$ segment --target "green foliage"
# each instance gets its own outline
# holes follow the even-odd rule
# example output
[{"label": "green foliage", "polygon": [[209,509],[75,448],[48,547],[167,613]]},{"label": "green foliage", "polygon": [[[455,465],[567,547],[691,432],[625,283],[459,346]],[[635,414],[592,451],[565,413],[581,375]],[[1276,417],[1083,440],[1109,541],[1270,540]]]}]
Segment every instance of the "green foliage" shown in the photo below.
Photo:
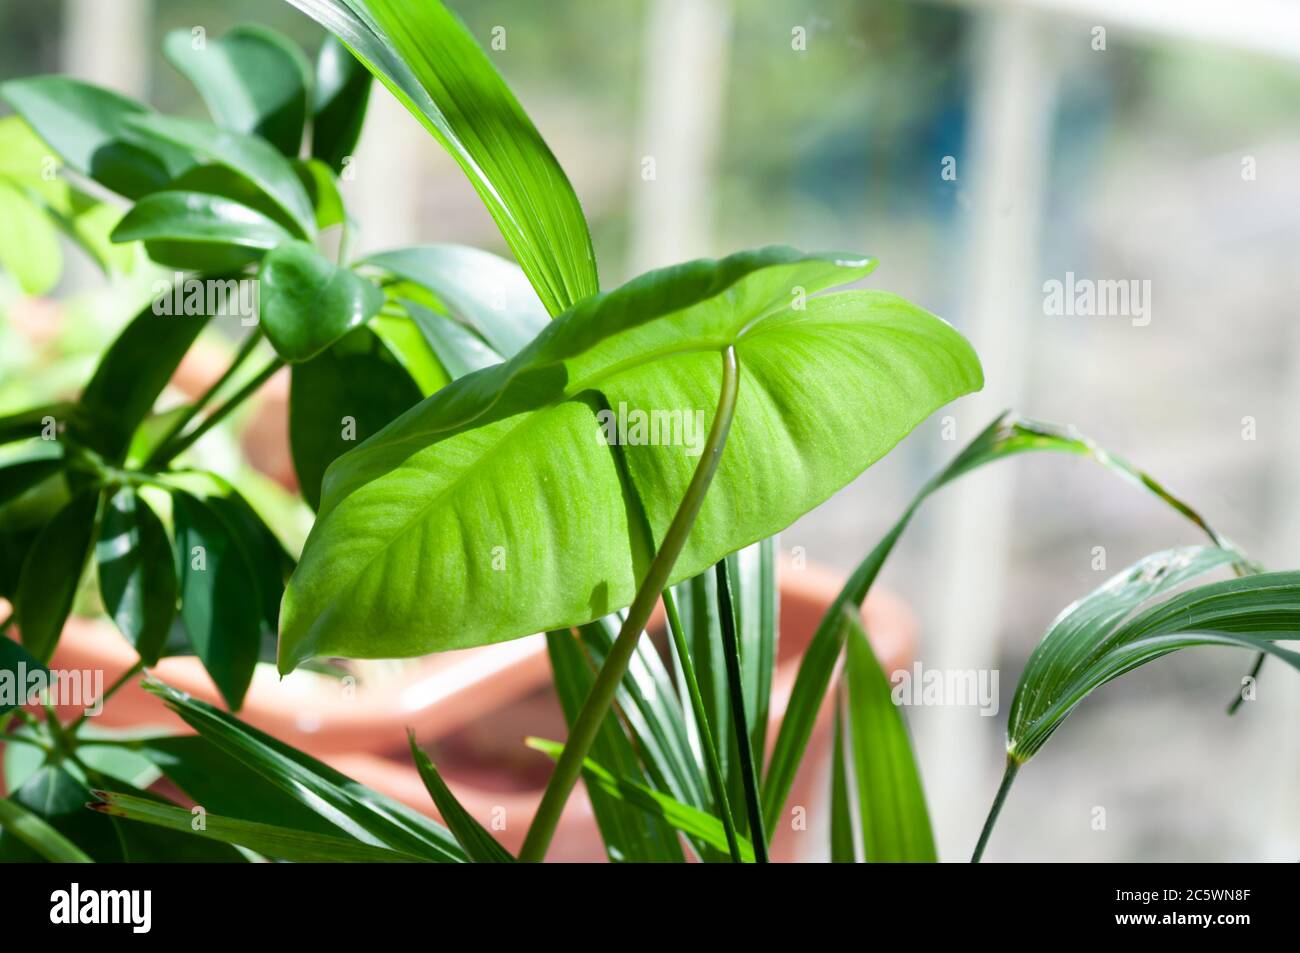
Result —
[{"label": "green foliage", "polygon": [[[1036,449],[1085,457],[1152,494],[1204,532],[1214,546],[1157,552],[1062,612],[1024,668],[1007,726],[1009,769],[975,853],[981,855],[1015,774],[1095,687],[1178,649],[1204,644],[1243,647],[1300,662],[1279,640],[1300,638],[1300,574],[1263,572],[1161,483],[1073,431],[1003,414],[929,481],[833,600],[804,653],[773,747],[767,749],[780,633],[775,534],[859,475],[937,408],[983,384],[979,362],[965,339],[940,319],[883,291],[824,292],[867,276],[873,259],[773,247],[657,270],[601,295],[588,227],[571,184],[522,107],[460,21],[437,0],[288,0],[329,30],[314,67],[287,39],[250,25],[196,46],[184,31],[165,38],[166,57],[195,86],[213,121],[162,116],[122,95],[65,77],[24,77],[0,85],[16,115],[0,121],[0,265],[26,294],[49,294],[60,274],[59,234],[69,236],[111,277],[143,256],[209,284],[258,279],[261,319],[210,391],[180,406],[158,406],[168,383],[205,328],[230,316],[214,299],[180,316],[146,305],[106,350],[78,399],[0,417],[0,592],[13,599],[19,639],[0,638],[0,678],[44,671],[74,604],[99,602],[140,657],[109,694],[168,652],[196,653],[230,709],[238,709],[273,638],[284,671],[316,655],[399,658],[545,632],[568,743],[527,742],[559,761],[520,858],[541,860],[571,787],[581,775],[610,859],[621,861],[761,862],[843,659],[829,780],[832,860],[934,861],[934,840],[909,736],[857,612],[922,501],[950,481],[987,463]],[[0,702],[6,757],[8,798],[0,800],[0,860],[506,862],[516,859],[464,809],[412,735],[410,754],[445,827],[216,708],[152,680],[145,684],[195,734],[146,738],[112,735]],[[517,260],[458,245],[422,245],[351,260],[352,217],[337,183],[363,127],[373,73],[461,165]],[[194,467],[186,451],[286,364],[291,365],[289,443],[304,502],[320,511],[298,566],[256,509],[226,480]],[[625,408],[678,413],[676,440],[606,439]],[[160,776],[205,810],[197,831],[190,810],[146,790]],[[644,629],[661,594],[671,630],[667,656]],[[94,197],[104,187],[128,202],[125,210]],[[250,375],[244,362],[273,350],[269,363]],[[1239,578],[1205,583],[1206,573],[1231,569]]]}]

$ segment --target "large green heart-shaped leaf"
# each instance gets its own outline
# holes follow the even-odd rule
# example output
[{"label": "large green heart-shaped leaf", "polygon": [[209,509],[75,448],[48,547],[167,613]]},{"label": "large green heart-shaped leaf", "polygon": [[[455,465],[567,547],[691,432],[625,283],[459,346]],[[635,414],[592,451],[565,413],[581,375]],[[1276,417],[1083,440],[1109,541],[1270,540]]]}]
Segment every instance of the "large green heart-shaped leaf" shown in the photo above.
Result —
[{"label": "large green heart-shaped leaf", "polygon": [[[652,272],[609,294],[589,299],[558,319],[516,357],[459,379],[335,462],[326,475],[320,515],[283,602],[280,665],[285,671],[314,654],[371,657],[406,656],[497,641],[587,622],[629,604],[651,553],[666,532],[693,473],[720,389],[723,350],[734,345],[741,370],[738,406],[725,454],[672,579],[695,575],[728,553],[773,534],[850,482],[939,406],[982,385],[979,362],[964,338],[941,320],[889,293],[858,291],[808,298],[814,292],[864,276],[873,264],[867,259],[771,248]],[[631,486],[625,486],[600,424],[611,422],[606,407],[632,422],[634,413],[658,415],[659,445],[643,443],[655,434],[631,428],[621,448]]]},{"label": "large green heart-shaped leaf", "polygon": [[450,153],[471,181],[549,312],[556,315],[599,290],[594,256],[587,225],[573,188],[547,145],[487,57],[458,18],[437,0],[413,4],[404,0],[288,0],[340,38]]},{"label": "large green heart-shaped leaf", "polygon": [[259,26],[240,26],[218,39],[196,44],[190,30],[175,30],[165,37],[162,50],[174,67],[193,83],[218,126],[236,131],[261,135],[286,155],[296,157],[301,145],[306,118],[310,68],[301,51],[283,36]]},{"label": "large green heart-shaped leaf", "polygon": [[130,124],[132,119],[153,115],[147,106],[113,92],[64,76],[37,76],[9,81],[0,86],[0,94],[69,166],[125,197],[135,199],[163,187],[195,162],[185,146],[159,139]]},{"label": "large green heart-shaped leaf", "polygon": [[260,272],[260,323],[268,339],[282,358],[291,363],[307,361],[316,356],[377,313],[384,304],[384,293],[371,282],[327,260],[309,243],[288,241],[266,256]]}]

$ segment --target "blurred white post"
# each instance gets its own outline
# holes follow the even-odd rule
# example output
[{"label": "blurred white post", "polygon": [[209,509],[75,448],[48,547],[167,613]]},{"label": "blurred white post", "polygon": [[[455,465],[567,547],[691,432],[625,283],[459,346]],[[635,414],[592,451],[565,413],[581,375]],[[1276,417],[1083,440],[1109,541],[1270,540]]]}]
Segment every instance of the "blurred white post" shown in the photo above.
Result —
[{"label": "blurred white post", "polygon": [[349,208],[364,210],[364,221],[353,252],[359,254],[414,244],[422,240],[421,226],[422,200],[427,183],[422,186],[425,158],[430,156],[432,140],[416,118],[378,81],[372,87],[364,128],[353,161],[343,170],[342,187]]},{"label": "blurred white post", "polygon": [[153,0],[65,0],[61,56],[63,73],[106,87],[134,98],[147,98],[150,78],[150,67],[158,53],[154,45]]},{"label": "blurred white post", "polygon": [[633,168],[631,244],[628,265],[631,274],[710,253],[713,218],[712,192],[726,81],[731,21],[730,0],[652,0],[645,35],[639,150]]},{"label": "blurred white post", "polygon": [[[1023,403],[1029,340],[1041,315],[1037,248],[1047,167],[1056,70],[1037,18],[1024,10],[998,9],[982,12],[975,33],[975,85],[967,170],[957,170],[969,183],[970,208],[969,309],[962,327],[981,356],[987,380],[984,391],[960,404],[958,443],[969,441],[998,411]],[[925,633],[920,659],[927,669],[985,669],[997,667],[1003,596],[1014,494],[1013,472],[1004,468],[964,477],[938,497],[936,580],[942,580],[937,629]],[[941,855],[955,859],[969,856],[1003,766],[1000,729],[1006,713],[987,719],[960,708],[926,710],[919,749],[928,752],[926,786],[935,804]]]}]

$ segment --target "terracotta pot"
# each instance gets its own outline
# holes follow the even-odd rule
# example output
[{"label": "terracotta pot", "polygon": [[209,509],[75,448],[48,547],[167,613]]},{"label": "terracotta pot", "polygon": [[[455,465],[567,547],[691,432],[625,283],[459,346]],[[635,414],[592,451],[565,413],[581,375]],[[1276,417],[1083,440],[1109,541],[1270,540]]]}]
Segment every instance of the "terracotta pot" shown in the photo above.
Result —
[{"label": "terracotta pot", "polygon": [[[550,670],[543,637],[535,636],[503,644],[442,654],[407,663],[365,663],[360,682],[300,671],[281,681],[270,667],[260,666],[239,717],[282,740],[311,753],[358,780],[417,809],[435,813],[406,750],[405,731],[409,726],[435,754],[440,768],[464,805],[513,850],[518,848],[549,774],[551,761],[521,744],[528,734],[562,739],[565,725],[549,684]],[[769,745],[783,715],[804,648],[842,581],[836,575],[814,565],[796,569],[784,561],[781,568],[781,640],[774,682]],[[134,663],[134,652],[107,622],[75,618],[68,623],[52,664],[59,669],[102,670],[107,685]],[[911,663],[916,626],[908,608],[887,592],[875,591],[864,607],[863,617],[877,655],[889,672]],[[136,683],[122,687],[95,720],[103,727],[153,726],[186,731],[182,723]],[[604,853],[586,796],[574,794],[564,815],[550,858],[557,860],[600,860]],[[825,756],[829,747],[829,706],[824,706],[787,807],[806,807],[819,801],[827,776]],[[196,658],[175,658],[162,661],[152,674],[193,695],[220,705],[218,694]],[[816,852],[823,838],[801,838],[788,814],[773,836],[773,857],[790,860]],[[66,721],[80,712],[72,707],[59,710]]]}]

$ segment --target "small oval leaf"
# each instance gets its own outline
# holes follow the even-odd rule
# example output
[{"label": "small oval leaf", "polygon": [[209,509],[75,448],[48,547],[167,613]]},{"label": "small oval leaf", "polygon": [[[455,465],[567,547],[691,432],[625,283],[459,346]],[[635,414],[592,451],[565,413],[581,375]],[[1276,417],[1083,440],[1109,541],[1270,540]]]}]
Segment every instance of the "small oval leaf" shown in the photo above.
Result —
[{"label": "small oval leaf", "polygon": [[260,323],[268,339],[282,358],[291,363],[307,361],[321,353],[378,312],[384,303],[384,293],[371,282],[327,260],[309,243],[289,242],[278,247],[265,257],[260,274]]}]

